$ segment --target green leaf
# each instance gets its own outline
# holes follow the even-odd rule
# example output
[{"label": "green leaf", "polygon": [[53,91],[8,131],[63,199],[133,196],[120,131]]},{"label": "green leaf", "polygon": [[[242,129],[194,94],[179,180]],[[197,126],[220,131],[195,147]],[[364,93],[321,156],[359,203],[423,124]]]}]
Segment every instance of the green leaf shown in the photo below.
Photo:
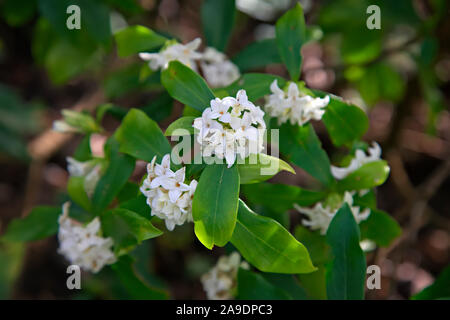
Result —
[{"label": "green leaf", "polygon": [[237,299],[242,300],[287,300],[292,298],[286,293],[272,284],[261,275],[244,269],[240,268],[238,272],[238,277],[237,281],[238,285],[238,294]]},{"label": "green leaf", "polygon": [[174,101],[170,95],[165,91],[156,98],[149,103],[139,108],[144,112],[156,122],[162,121],[170,116],[173,108],[173,103]]},{"label": "green leaf", "polygon": [[119,57],[124,57],[142,52],[149,51],[162,47],[168,39],[156,33],[152,30],[146,27],[139,25],[131,26],[119,31],[115,35],[115,39],[117,44],[117,48]]},{"label": "green leaf", "polygon": [[129,252],[136,245],[145,240],[151,239],[160,236],[163,232],[152,225],[150,221],[137,213],[123,208],[118,208],[106,212],[101,218],[102,222],[102,228],[105,235],[113,238],[115,251],[120,255]]},{"label": "green leaf", "polygon": [[245,74],[240,78],[224,89],[232,96],[235,96],[237,92],[241,89],[247,90],[246,91],[249,101],[254,101],[262,97],[271,93],[270,88],[271,83],[276,79],[280,87],[284,86],[286,82],[283,78],[274,75],[268,74],[253,73]]},{"label": "green leaf", "polygon": [[61,208],[57,207],[40,206],[33,209],[26,217],[19,219],[15,219],[11,222],[9,224],[4,234],[0,239],[5,241],[14,242],[22,242],[39,240],[50,236],[56,233],[58,229],[58,216],[62,213]]},{"label": "green leaf", "polygon": [[307,274],[300,274],[298,275],[300,282],[301,286],[307,291],[308,298],[316,300],[323,300],[327,299],[326,286],[326,268],[322,265],[317,265],[318,270],[314,272]]},{"label": "green leaf", "polygon": [[305,247],[294,238],[284,227],[274,220],[266,217],[260,216],[255,213],[248,208],[245,203],[240,200],[237,221],[231,242],[248,262],[263,272],[286,273],[307,273],[312,272],[316,269],[313,265],[310,259],[309,254]]},{"label": "green leaf", "polygon": [[334,258],[331,263],[327,268],[327,291],[328,299],[335,300],[359,300],[364,298],[364,290],[366,271],[366,260],[359,243],[360,239],[359,229],[348,204],[344,204],[338,211],[331,222],[326,235],[327,242],[331,247]]},{"label": "green leaf", "polygon": [[378,160],[373,162],[367,163],[362,166],[358,169],[350,174],[346,177],[338,182],[337,186],[339,191],[352,190],[370,189],[384,183],[388,177],[390,169],[386,161],[382,160]]},{"label": "green leaf", "polygon": [[136,158],[150,162],[156,154],[158,160],[161,160],[164,155],[171,152],[171,148],[169,143],[156,122],[151,119],[142,111],[135,109],[131,109],[123,120],[121,125],[116,131],[115,136],[120,145],[119,151],[130,155]]},{"label": "green leaf", "polygon": [[295,235],[296,239],[302,243],[306,247],[310,253],[311,258],[312,262],[316,265],[320,264],[324,264],[330,260],[330,248],[324,237],[320,233],[316,231],[312,231],[303,226],[298,225],[295,230]]},{"label": "green leaf", "polygon": [[299,2],[295,7],[284,14],[276,23],[276,39],[281,59],[284,63],[289,73],[291,80],[296,81],[298,80],[300,76],[302,60],[301,51],[301,47],[306,41],[305,22],[302,8]]},{"label": "green leaf", "polygon": [[198,110],[201,111],[209,107],[211,100],[215,99],[214,95],[207,85],[204,79],[188,67],[177,61],[171,61],[168,68],[161,73],[161,82],[172,97],[180,102]]},{"label": "green leaf", "polygon": [[281,59],[277,48],[276,39],[264,39],[264,40],[253,42],[246,47],[235,56],[232,59],[233,63],[237,65],[240,71],[243,72],[253,69],[260,68],[266,66],[270,64],[274,64],[281,63]]},{"label": "green leaf", "polygon": [[91,138],[90,134],[89,134],[84,137],[83,138],[77,148],[73,156],[73,158],[77,160],[82,162],[87,161],[92,159],[92,154],[90,146],[90,138]]},{"label": "green leaf", "polygon": [[97,183],[92,199],[93,208],[96,212],[100,212],[106,208],[114,199],[120,191],[134,171],[135,163],[135,159],[127,155],[118,152],[119,146],[116,140],[112,138],[108,142],[109,148],[111,149],[108,155],[109,157],[109,164],[105,172]]},{"label": "green leaf", "polygon": [[139,194],[138,196],[134,198],[127,201],[123,202],[119,205],[119,208],[127,209],[134,212],[138,213],[140,215],[145,218],[150,219],[150,216],[151,210],[147,203],[147,199],[144,194]]},{"label": "green leaf", "polygon": [[307,295],[304,289],[300,286],[297,278],[293,275],[282,274],[270,273],[262,273],[262,277],[268,281],[277,288],[282,290],[288,295],[290,299],[299,300],[307,300]]},{"label": "green leaf", "polygon": [[[176,136],[185,135],[187,130],[188,134],[194,134],[194,132],[193,123],[196,118],[195,116],[186,116],[178,119],[171,123],[166,130],[164,134],[166,136]],[[179,129],[183,129],[179,131],[178,132]]]},{"label": "green leaf", "polygon": [[127,181],[121,189],[117,195],[117,201],[120,203],[126,202],[135,198],[140,194],[140,186],[137,184],[133,182],[129,181]]},{"label": "green leaf", "polygon": [[372,105],[380,101],[385,100],[397,102],[402,98],[405,90],[405,79],[392,67],[384,63],[379,63],[371,66],[366,69],[361,79],[357,80],[357,84],[362,97],[367,104]]},{"label": "green leaf", "polygon": [[450,266],[447,266],[440,274],[434,282],[434,283],[424,289],[410,298],[413,300],[424,300],[445,299],[449,299],[450,295]]},{"label": "green leaf", "polygon": [[15,287],[15,283],[19,276],[21,275],[24,263],[23,264],[26,251],[26,245],[23,243],[2,243],[0,246],[0,299],[4,300],[12,298],[12,294]]},{"label": "green leaf", "polygon": [[133,259],[129,256],[122,256],[116,263],[111,266],[117,275],[120,281],[124,286],[132,299],[153,300],[159,300],[168,298],[168,293],[160,289],[151,286],[144,280],[142,276],[138,274],[134,266]]},{"label": "green leaf", "polygon": [[85,190],[84,184],[85,180],[85,177],[81,176],[73,176],[69,178],[67,186],[67,191],[71,199],[77,204],[87,211],[91,211],[92,207],[91,202]]},{"label": "green leaf", "polygon": [[342,38],[341,49],[342,60],[347,64],[363,64],[373,60],[379,56],[382,50],[382,31],[376,29],[368,31],[364,25],[353,30],[350,32],[346,32],[345,36]]},{"label": "green leaf", "polygon": [[220,51],[224,51],[228,42],[234,24],[236,12],[234,0],[205,0],[202,5],[201,11],[201,15],[203,30],[206,40],[207,45],[215,48]]},{"label": "green leaf", "polygon": [[241,187],[243,193],[250,203],[261,205],[277,212],[284,212],[293,208],[293,204],[296,203],[302,206],[309,206],[321,200],[326,196],[326,192],[307,190],[296,186],[280,184],[261,183],[259,184],[245,185]]},{"label": "green leaf", "polygon": [[[142,93],[148,91],[162,88],[160,81],[160,72],[156,71],[154,72],[147,67],[149,66],[142,66],[142,64],[137,63],[133,63],[116,70],[113,70],[106,75],[102,82],[105,94],[108,99],[115,99],[135,93]],[[142,79],[142,70],[149,70],[149,75]],[[153,98],[151,102],[154,102]]]},{"label": "green leaf", "polygon": [[[330,96],[330,102],[326,108],[322,119],[329,133],[329,135],[334,145],[339,146],[350,143],[361,138],[367,130],[369,125],[368,117],[363,110],[356,106],[346,103],[339,99]],[[317,94],[319,92],[314,91],[317,95],[321,97],[325,96],[327,94]]]},{"label": "green leaf", "polygon": [[[295,174],[295,170],[286,162],[278,158],[265,154],[261,153],[254,157],[252,155],[245,159],[245,163],[237,165],[239,170],[240,182],[242,184],[251,184],[261,182],[269,179],[279,172],[284,170],[289,172]],[[253,164],[249,163],[256,162]]]},{"label": "green leaf", "polygon": [[231,239],[236,222],[239,192],[239,173],[236,165],[229,168],[224,164],[213,164],[207,166],[202,173],[197,187],[194,196],[192,207],[192,212],[195,225],[195,234],[202,244],[210,250],[214,245],[223,246]]},{"label": "green leaf", "polygon": [[387,213],[383,211],[379,210],[371,209],[371,213],[367,220],[362,221],[360,225],[361,237],[363,239],[369,239],[374,241],[379,246],[383,247],[387,247],[391,244],[393,240],[400,236],[402,232],[400,225]]},{"label": "green leaf", "polygon": [[284,155],[292,162],[303,169],[326,186],[330,186],[334,181],[333,177],[330,170],[330,162],[326,152],[322,149],[320,140],[318,138],[311,124],[308,124],[300,127],[291,125],[287,123],[280,128],[280,152]]}]

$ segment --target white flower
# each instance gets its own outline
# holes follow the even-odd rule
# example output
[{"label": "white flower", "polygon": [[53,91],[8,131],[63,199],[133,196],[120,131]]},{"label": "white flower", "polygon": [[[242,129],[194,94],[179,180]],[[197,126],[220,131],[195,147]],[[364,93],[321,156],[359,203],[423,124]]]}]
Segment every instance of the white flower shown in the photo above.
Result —
[{"label": "white flower", "polygon": [[70,203],[66,202],[63,206],[63,212],[59,219],[59,224],[58,239],[60,245],[58,251],[61,254],[72,264],[78,265],[84,269],[95,273],[99,271],[106,265],[112,264],[117,260],[111,248],[114,241],[110,238],[104,238],[99,235],[101,228],[100,219],[97,217],[85,226],[69,217],[69,209]]},{"label": "white flower", "polygon": [[170,61],[174,61],[176,60],[184,64],[197,72],[196,62],[195,61],[201,58],[202,54],[196,51],[201,43],[201,38],[197,38],[192,41],[186,44],[175,43],[168,46],[158,53],[140,53],[139,56],[144,60],[149,61],[149,65],[152,70],[156,70],[163,69],[167,68]]},{"label": "white flower", "polygon": [[224,54],[211,47],[208,47],[203,54],[200,64],[203,74],[206,80],[211,87],[223,87],[227,86],[236,80],[240,77],[240,73],[238,67],[227,58]]},{"label": "white flower", "polygon": [[175,172],[170,169],[170,155],[168,154],[163,157],[161,164],[156,164],[156,155],[147,167],[148,174],[140,189],[143,194],[147,197],[147,203],[151,208],[151,214],[165,220],[166,226],[168,230],[172,231],[176,225],[181,225],[188,221],[192,221],[192,200],[197,184],[197,180],[192,180],[189,185],[185,183],[185,166]]},{"label": "white flower", "polygon": [[57,120],[53,122],[53,125],[52,130],[63,133],[77,133],[82,132],[79,128],[71,126],[69,124],[62,120]]},{"label": "white flower", "polygon": [[264,112],[258,107],[248,100],[245,90],[239,90],[236,97],[226,97],[222,99],[216,98],[210,101],[210,107],[205,109],[201,117],[194,119],[193,127],[199,130],[197,140],[202,148],[202,155],[206,157],[214,155],[220,159],[225,159],[229,168],[235,163],[237,154],[245,159],[249,154],[255,154],[260,153],[263,149],[263,137],[266,126],[263,118]]},{"label": "white flower", "polygon": [[372,142],[372,147],[368,149],[368,156],[364,151],[359,149],[355,151],[355,156],[347,167],[342,167],[331,166],[331,171],[334,177],[340,180],[345,178],[351,173],[355,171],[365,164],[379,160],[381,156],[381,148],[377,142]]},{"label": "white flower", "polygon": [[234,252],[229,256],[221,256],[216,265],[207,273],[200,278],[204,289],[206,292],[208,300],[226,300],[232,298],[232,291],[235,287],[237,274],[239,267],[246,269],[250,268],[245,261],[241,262],[240,253]]},{"label": "white flower", "polygon": [[[310,227],[313,230],[320,230],[321,235],[325,235],[330,224],[332,220],[338,209],[332,209],[328,207],[324,207],[322,203],[318,202],[313,208],[304,207],[294,204],[295,209],[304,214],[308,217],[308,220],[302,220],[303,225]],[[353,206],[353,198],[350,192],[345,192],[343,201],[339,208],[346,202],[350,207],[352,212],[355,219],[358,224],[364,220],[368,218],[371,212],[370,209],[365,209],[360,212],[360,207]]]},{"label": "white flower", "polygon": [[81,177],[85,177],[84,182],[84,188],[88,196],[92,197],[96,186],[101,176],[100,174],[101,170],[101,165],[97,161],[93,160],[82,162],[75,159],[71,157],[67,157],[66,159],[68,163],[68,167],[67,168],[70,176]]},{"label": "white flower", "polygon": [[295,124],[302,125],[313,119],[314,120],[320,120],[325,112],[323,109],[327,106],[330,100],[329,96],[322,98],[316,98],[300,93],[297,84],[292,81],[289,85],[286,93],[278,87],[277,80],[274,80],[271,85],[270,88],[272,92],[267,98],[265,108],[271,117],[275,117],[278,118],[278,123],[281,124],[288,121],[293,125]]}]

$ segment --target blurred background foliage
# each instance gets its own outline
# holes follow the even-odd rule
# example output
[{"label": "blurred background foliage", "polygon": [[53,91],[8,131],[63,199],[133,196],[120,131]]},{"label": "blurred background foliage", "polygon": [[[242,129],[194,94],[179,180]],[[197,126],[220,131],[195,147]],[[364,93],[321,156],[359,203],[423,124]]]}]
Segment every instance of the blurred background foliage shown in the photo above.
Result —
[{"label": "blurred background foliage", "polygon": [[[135,55],[129,55],[126,48],[117,48],[118,32],[128,25],[142,25],[186,43],[200,35],[209,44],[224,50],[240,69],[241,73],[255,71],[287,76],[276,49],[274,24],[277,18],[297,2],[289,0],[235,0],[237,10],[225,8],[235,3],[231,0],[220,9],[211,1],[189,0],[1,0],[0,8],[0,234],[12,218],[27,215],[35,205],[60,205],[68,198],[65,192],[68,177],[65,158],[73,153],[81,138],[51,133],[51,125],[63,108],[92,111],[101,104],[104,127],[112,132],[129,107],[140,108],[164,128],[183,113],[183,107],[162,90],[159,72],[153,72]],[[366,292],[369,299],[407,299],[431,283],[449,262],[450,230],[449,172],[450,168],[450,118],[448,109],[450,94],[450,34],[449,3],[445,0],[324,0],[320,1],[302,0],[307,22],[309,43],[304,48],[302,78],[310,88],[329,91],[354,103],[368,113],[371,125],[365,141],[377,140],[383,147],[384,155],[392,169],[390,180],[378,190],[377,200],[379,208],[391,213],[404,229],[404,235],[389,248],[378,249],[368,255],[369,264],[380,264],[383,274],[382,289]],[[73,293],[65,288],[65,262],[56,252],[56,237],[26,245],[0,242],[0,298],[127,298],[130,290],[112,278],[113,270],[105,268],[97,278],[85,274],[82,293]],[[214,259],[192,236],[191,226],[184,226],[136,249],[133,254],[137,262],[134,271],[150,285],[175,298],[205,298],[198,278],[214,264]],[[283,204],[281,208],[253,197],[249,186],[246,199],[258,212],[274,217],[287,227],[300,221],[298,214],[286,215],[292,204]],[[68,30],[66,7],[76,3],[81,9],[81,30]],[[366,27],[367,7],[374,4],[381,8],[381,30],[370,30]],[[295,177],[279,174],[272,182],[304,186],[312,183],[300,168]],[[333,162],[340,159],[346,151],[333,148],[323,127],[316,122],[316,129]],[[89,139],[93,152],[101,152],[105,137],[94,133]],[[132,290],[139,297],[153,297],[137,284]],[[129,261],[120,261],[117,267],[125,274],[131,269]],[[144,166],[141,162],[134,173],[136,183],[142,175]],[[313,297],[321,298],[320,288],[309,288]],[[252,281],[282,281],[270,276]],[[301,229],[294,233],[300,238],[307,236]],[[216,257],[228,249],[214,249]],[[156,51],[159,47],[138,49]],[[231,34],[228,44],[222,40]],[[298,299],[305,293],[294,293]],[[421,296],[434,293],[430,289]]]}]

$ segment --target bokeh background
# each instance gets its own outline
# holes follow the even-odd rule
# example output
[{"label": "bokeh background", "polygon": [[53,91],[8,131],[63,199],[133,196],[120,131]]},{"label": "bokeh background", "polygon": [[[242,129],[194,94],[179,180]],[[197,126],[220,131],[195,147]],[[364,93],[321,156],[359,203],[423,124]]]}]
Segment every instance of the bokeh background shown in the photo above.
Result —
[{"label": "bokeh background", "polygon": [[[353,102],[368,113],[371,128],[363,139],[379,142],[392,170],[389,180],[377,190],[379,208],[388,212],[402,225],[403,235],[388,248],[378,249],[368,254],[368,264],[378,264],[382,271],[382,289],[366,292],[367,299],[406,299],[431,283],[449,262],[450,231],[450,116],[449,112],[450,86],[450,34],[449,3],[445,0],[413,0],[379,1],[357,0],[310,1],[302,0],[307,24],[314,27],[314,40],[305,46],[302,78],[309,87],[328,91]],[[127,25],[141,24],[185,42],[202,36],[201,0],[2,0],[0,4],[0,235],[12,219],[27,215],[35,205],[61,205],[68,197],[65,191],[68,176],[65,158],[72,154],[80,140],[79,136],[61,134],[51,131],[53,121],[60,118],[61,108],[92,111],[100,104],[109,103],[126,108],[141,108],[164,128],[181,114],[182,106],[164,93],[156,76],[142,81],[141,73],[145,65],[137,56],[124,59],[117,57],[113,34]],[[27,244],[0,243],[0,298],[30,299],[90,298],[94,299],[127,298],[125,291],[107,268],[97,275],[83,274],[83,290],[74,293],[66,289],[66,262],[58,253],[56,236]],[[206,298],[198,279],[226,249],[214,249],[212,254],[195,240],[191,226],[183,226],[140,247],[137,254],[145,258],[139,268],[152,281],[167,287],[173,298]],[[253,41],[271,41],[274,36],[274,21],[297,1],[288,0],[236,0],[238,10],[231,39],[226,51],[228,56],[237,61],[239,52]],[[67,17],[65,10],[70,3],[82,6],[82,29],[78,33],[59,27]],[[309,187],[314,182],[297,167],[297,175],[279,174],[274,181]],[[367,6],[377,3],[381,10],[381,30],[367,30]],[[314,123],[315,127],[331,159],[336,159],[347,151],[334,149],[321,123]],[[286,72],[275,56],[274,62],[265,67],[242,71],[266,72],[286,76]],[[94,153],[101,154],[105,136],[95,135],[90,139]],[[110,113],[104,119],[108,135],[120,124]],[[300,222],[299,213],[292,211],[288,216],[291,227]],[[143,174],[145,163],[139,163],[133,176],[137,182]]]}]

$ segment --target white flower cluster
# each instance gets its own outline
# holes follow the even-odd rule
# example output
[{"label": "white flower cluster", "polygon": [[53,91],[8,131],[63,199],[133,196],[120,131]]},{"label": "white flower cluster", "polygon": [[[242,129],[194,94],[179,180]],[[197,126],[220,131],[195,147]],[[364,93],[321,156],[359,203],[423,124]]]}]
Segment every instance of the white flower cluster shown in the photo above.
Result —
[{"label": "white flower cluster", "polygon": [[220,257],[216,265],[207,273],[201,277],[201,282],[209,300],[226,300],[232,298],[232,291],[235,287],[237,274],[239,267],[246,269],[250,266],[244,261],[241,262],[241,258],[238,252],[234,252],[229,256],[224,256]]},{"label": "white flower cluster", "polygon": [[70,203],[66,202],[63,206],[63,212],[59,219],[59,228],[58,237],[60,245],[58,251],[62,255],[73,264],[77,265],[84,269],[95,273],[99,271],[106,265],[112,264],[117,260],[111,248],[114,241],[110,238],[104,238],[99,235],[101,225],[98,216],[85,226],[69,217],[69,209]]},{"label": "white flower cluster", "polygon": [[[301,220],[304,225],[309,227],[313,230],[320,230],[321,235],[325,235],[330,224],[335,214],[337,213],[338,209],[332,209],[328,207],[324,207],[322,203],[318,202],[313,208],[304,207],[294,204],[295,209],[304,214],[310,219],[308,220]],[[360,212],[360,207],[353,206],[353,198],[350,192],[345,192],[344,197],[342,204],[347,203],[350,207],[352,212],[355,219],[358,224],[364,220],[368,218],[371,212],[370,209],[365,209]]]},{"label": "white flower cluster", "polygon": [[379,160],[381,156],[381,148],[377,142],[373,142],[371,147],[368,150],[368,156],[364,151],[359,149],[355,151],[355,156],[347,167],[342,167],[331,166],[331,171],[333,175],[336,179],[343,179],[351,173],[355,171],[365,164]]},{"label": "white flower cluster", "polygon": [[84,188],[88,197],[92,197],[96,186],[100,178],[101,166],[98,162],[94,160],[86,161],[82,162],[68,156],[66,159],[68,163],[68,167],[67,168],[70,176],[80,177],[84,177]]},{"label": "white flower cluster", "polygon": [[206,80],[210,86],[216,88],[220,87],[224,87],[230,84],[236,80],[240,77],[240,73],[238,67],[233,63],[222,53],[211,47],[208,47],[204,52],[200,65],[204,76]]},{"label": "white flower cluster", "polygon": [[228,85],[240,77],[240,75],[238,67],[230,61],[224,54],[211,47],[206,48],[203,53],[197,51],[201,43],[201,39],[197,38],[186,44],[175,43],[171,44],[164,48],[158,53],[140,53],[139,56],[144,60],[149,61],[149,65],[152,70],[166,69],[170,61],[178,61],[198,72],[197,61],[200,62],[202,72],[207,82],[213,87],[223,87]]},{"label": "white flower cluster", "polygon": [[263,118],[265,113],[258,107],[248,100],[245,90],[239,90],[236,97],[226,97],[222,99],[216,98],[210,101],[210,107],[204,110],[201,117],[194,119],[193,128],[200,130],[196,139],[202,148],[202,155],[206,157],[214,155],[220,159],[224,159],[230,168],[235,162],[237,154],[244,160],[250,154],[259,154],[263,149],[263,137],[266,126]]},{"label": "white flower cluster", "polygon": [[170,155],[168,154],[163,157],[161,164],[155,164],[156,160],[156,156],[152,159],[151,163],[147,165],[148,177],[144,180],[140,190],[147,198],[147,203],[151,209],[151,215],[156,216],[164,220],[168,230],[172,231],[176,225],[181,225],[188,221],[192,221],[192,201],[197,185],[197,181],[193,179],[189,185],[185,184],[185,166],[175,172],[170,169]]},{"label": "white flower cluster", "polygon": [[315,98],[311,96],[300,93],[297,83],[292,82],[289,84],[287,92],[281,90],[278,86],[277,80],[274,80],[270,87],[272,93],[268,96],[265,107],[270,116],[278,118],[278,123],[279,125],[288,121],[288,119],[293,126],[294,124],[303,125],[312,119],[315,120],[320,120],[325,112],[324,108],[328,105],[330,99],[329,95],[324,98]]}]

